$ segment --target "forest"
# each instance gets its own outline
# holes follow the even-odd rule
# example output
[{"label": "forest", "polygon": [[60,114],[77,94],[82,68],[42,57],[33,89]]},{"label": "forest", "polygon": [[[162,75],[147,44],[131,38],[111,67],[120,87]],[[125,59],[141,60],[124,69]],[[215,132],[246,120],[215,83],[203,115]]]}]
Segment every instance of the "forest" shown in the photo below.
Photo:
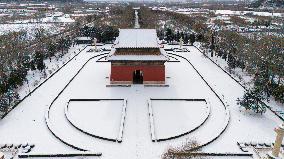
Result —
[{"label": "forest", "polygon": [[2,48],[5,48],[0,50],[0,65],[1,63],[0,72],[0,112],[7,112],[11,107],[19,102],[20,98],[17,92],[17,88],[27,81],[26,76],[29,70],[38,70],[44,73],[46,68],[44,61],[46,59],[50,59],[55,56],[58,59],[64,55],[72,44],[72,40],[74,36],[70,34],[63,35],[53,38],[49,34],[44,32],[43,30],[39,29],[36,35],[35,40],[32,45],[31,42],[27,40],[27,31],[13,32],[6,34],[0,36],[0,43]]},{"label": "forest", "polygon": [[283,104],[284,102],[284,64],[284,41],[282,37],[271,35],[258,36],[256,35],[249,38],[241,35],[235,32],[227,31],[221,31],[216,33],[212,33],[208,37],[204,47],[211,48],[211,56],[216,56],[225,60],[226,60],[229,67],[229,71],[237,68],[241,68],[245,72],[249,73],[253,78],[253,86],[247,86],[249,90],[239,102],[243,106],[247,109],[251,109],[255,110],[261,114],[264,109],[258,110],[264,107],[262,103],[252,102],[253,99],[257,99],[256,101],[269,100],[273,98],[277,101]]}]

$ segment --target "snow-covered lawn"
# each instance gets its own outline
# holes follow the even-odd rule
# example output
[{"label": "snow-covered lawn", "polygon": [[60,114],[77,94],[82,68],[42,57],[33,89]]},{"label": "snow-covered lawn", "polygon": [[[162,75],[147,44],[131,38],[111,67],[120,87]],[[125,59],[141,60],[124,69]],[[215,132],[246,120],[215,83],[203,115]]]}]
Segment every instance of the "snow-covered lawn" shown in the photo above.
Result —
[{"label": "snow-covered lawn", "polygon": [[[179,146],[187,139],[195,140],[202,145],[209,144],[202,149],[206,152],[220,152],[243,153],[238,147],[236,142],[273,142],[275,138],[273,130],[282,121],[269,111],[262,116],[240,111],[236,98],[243,96],[244,90],[239,85],[195,48],[190,46],[185,47],[191,52],[176,52],[182,57],[171,55],[181,62],[166,62],[166,74],[168,87],[145,87],[141,85],[133,85],[129,87],[107,87],[110,70],[110,63],[104,62],[97,62],[103,52],[93,53],[87,53],[91,45],[76,57],[21,103],[0,122],[0,144],[7,143],[32,143],[36,145],[31,153],[69,153],[75,151],[56,138],[55,135],[65,142],[90,151],[102,153],[102,158],[113,159],[119,158],[128,159],[159,159],[164,151],[170,146]],[[175,139],[158,142],[152,142],[149,121],[148,102],[150,98],[155,99],[205,99],[210,102],[211,108],[210,116],[203,125],[191,133]],[[70,99],[127,99],[127,105],[122,142],[120,143],[102,140],[81,132],[69,123],[65,116],[65,108]],[[199,122],[197,119],[207,113],[203,105],[198,104],[201,108],[196,110],[183,103],[168,105],[163,109],[163,103],[153,102],[154,117],[158,117],[154,124],[164,130],[168,123],[172,129],[171,136],[195,126],[191,123]],[[82,105],[74,104],[72,108],[72,118],[81,121],[77,124],[86,124],[84,128],[93,128],[100,125],[100,121],[106,124],[115,125],[121,121],[121,114],[122,108],[116,109],[115,104],[98,106]],[[113,135],[108,127],[103,127],[99,132],[105,135]],[[225,105],[217,97],[210,87],[220,96]],[[91,116],[95,110],[99,112],[100,116]],[[191,118],[192,114],[200,113],[197,117]],[[88,119],[95,122],[82,123]],[[165,47],[179,47],[166,45]],[[89,107],[84,110],[80,107]],[[195,70],[189,63],[195,66]],[[78,115],[83,113],[88,115]],[[109,48],[111,46],[102,46]],[[120,110],[119,115],[116,113]]]},{"label": "snow-covered lawn", "polygon": [[60,17],[46,17],[41,19],[40,21],[44,23],[73,23],[76,21],[69,16],[62,16]]},{"label": "snow-covered lawn", "polygon": [[[46,66],[45,73],[38,70],[33,70],[28,71],[28,73],[26,77],[27,81],[22,86],[18,88],[18,92],[20,96],[21,100],[24,97],[41,83],[55,72],[72,58],[80,52],[86,45],[74,45],[67,51],[69,52],[63,55],[63,56],[59,58],[53,57],[50,59],[48,59],[44,60],[45,66]],[[54,56],[58,56],[58,54],[57,54]]]},{"label": "snow-covered lawn", "polygon": [[155,131],[155,135],[158,140],[164,140],[178,137],[185,134],[189,133],[203,124],[209,116],[210,112],[210,105],[206,103],[206,101],[200,101],[178,100],[151,100],[151,103],[153,111]]},{"label": "snow-covered lawn", "polygon": [[20,30],[27,31],[29,37],[32,38],[35,36],[37,30],[40,29],[44,29],[45,31],[50,33],[53,34],[59,33],[62,29],[65,29],[57,25],[49,23],[30,23],[16,24],[10,23],[12,24],[0,24],[0,35],[10,32],[17,31],[22,31]]},{"label": "snow-covered lawn", "polygon": [[122,100],[96,100],[92,101],[70,101],[67,108],[65,112],[67,118],[74,126],[83,131],[94,136],[99,137],[106,139],[114,140],[114,141],[118,139],[120,128],[120,121],[121,119],[124,101]]},{"label": "snow-covered lawn", "polygon": [[240,15],[251,14],[261,16],[270,16],[279,17],[283,17],[284,15],[283,13],[275,13],[265,12],[249,11],[241,11],[225,10],[214,10],[215,12],[215,14],[226,15]]},{"label": "snow-covered lawn", "polygon": [[192,8],[187,8],[189,9],[180,9],[173,12],[175,12],[181,14],[210,14],[208,13],[213,12],[217,15],[227,15],[231,16],[235,15],[239,16],[248,15],[246,14],[250,15],[250,14],[258,16],[276,17],[284,17],[284,14],[279,12],[279,13],[266,12],[252,11],[243,11],[225,10],[196,10]]}]

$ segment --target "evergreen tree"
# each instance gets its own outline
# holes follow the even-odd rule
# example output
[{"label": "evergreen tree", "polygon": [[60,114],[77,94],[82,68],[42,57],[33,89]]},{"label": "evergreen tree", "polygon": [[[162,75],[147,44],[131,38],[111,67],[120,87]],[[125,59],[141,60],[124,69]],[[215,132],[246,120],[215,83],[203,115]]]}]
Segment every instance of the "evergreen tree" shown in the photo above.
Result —
[{"label": "evergreen tree", "polygon": [[237,101],[240,106],[245,108],[247,110],[251,110],[255,112],[255,113],[259,113],[262,114],[266,112],[266,107],[262,101],[264,99],[263,94],[260,89],[254,88],[254,89],[247,91],[241,99],[238,98]]},{"label": "evergreen tree", "polygon": [[191,45],[193,45],[195,41],[195,35],[194,34],[190,34],[189,38],[190,40]]},{"label": "evergreen tree", "polygon": [[264,92],[267,98],[268,101],[268,97],[269,99],[271,93],[272,93],[270,89],[269,88],[269,84],[271,83],[270,72],[268,67],[268,63],[266,61],[262,61],[262,62],[259,67],[256,74],[255,73],[254,83],[255,87],[256,87]]},{"label": "evergreen tree", "polygon": [[0,112],[4,113],[7,112],[9,104],[8,103],[8,99],[6,95],[7,94],[4,94],[0,96]]},{"label": "evergreen tree", "polygon": [[119,30],[110,26],[109,26],[105,28],[104,29],[101,35],[101,42],[105,43],[106,42],[112,42],[116,39],[114,38],[117,37],[119,33]]},{"label": "evergreen tree", "polygon": [[9,110],[9,107],[14,105],[19,102],[19,94],[13,90],[11,89],[9,89],[6,93],[0,96],[0,112],[5,113]]},{"label": "evergreen tree", "polygon": [[175,36],[175,41],[180,41],[181,36],[179,30]]},{"label": "evergreen tree", "polygon": [[20,70],[15,69],[11,71],[8,81],[9,85],[9,88],[14,89],[12,88],[17,88],[17,86],[22,84],[24,79],[23,76],[24,76],[21,71],[22,70]]},{"label": "evergreen tree", "polygon": [[165,37],[166,35],[166,40],[168,43],[173,41],[173,33],[171,29],[169,28],[167,28],[166,33]]},{"label": "evergreen tree", "polygon": [[184,39],[183,39],[185,44],[188,44],[189,42],[189,38],[188,34],[185,34]]},{"label": "evergreen tree", "polygon": [[49,42],[51,43],[48,43],[47,47],[48,55],[51,62],[51,56],[52,58],[55,54],[57,50],[56,49],[56,44],[53,42]]},{"label": "evergreen tree", "polygon": [[284,85],[278,85],[273,91],[273,95],[277,101],[282,102],[280,103],[284,103]]},{"label": "evergreen tree", "polygon": [[31,61],[29,60],[31,60],[29,55],[28,54],[24,55],[24,56],[22,60],[23,67],[28,71],[31,66]]},{"label": "evergreen tree", "polygon": [[41,52],[37,51],[35,53],[34,61],[37,69],[41,71],[44,69],[45,69],[44,58],[44,56]]},{"label": "evergreen tree", "polygon": [[181,31],[180,36],[183,40],[184,43],[184,39],[185,37],[184,32],[182,32]]},{"label": "evergreen tree", "polygon": [[211,40],[211,44],[210,49],[213,50],[215,49],[215,39],[214,35],[215,37],[214,33],[212,33]]},{"label": "evergreen tree", "polygon": [[164,40],[165,37],[164,32],[163,30],[158,30],[157,33],[158,38],[159,36],[159,40]]},{"label": "evergreen tree", "polygon": [[229,54],[228,57],[227,63],[229,67],[229,69],[233,69],[236,68],[236,61],[232,54]]}]

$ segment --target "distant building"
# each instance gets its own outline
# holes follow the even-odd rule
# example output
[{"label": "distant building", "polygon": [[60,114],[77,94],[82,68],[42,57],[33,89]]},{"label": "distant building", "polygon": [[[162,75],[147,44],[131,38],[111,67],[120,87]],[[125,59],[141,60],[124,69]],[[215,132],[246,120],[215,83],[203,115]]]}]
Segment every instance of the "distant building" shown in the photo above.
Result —
[{"label": "distant building", "polygon": [[93,42],[92,38],[90,37],[77,37],[75,40],[76,44],[92,44]]},{"label": "distant building", "polygon": [[110,83],[113,84],[165,84],[165,67],[164,63],[168,60],[164,54],[164,50],[159,47],[157,35],[155,29],[121,29],[114,48],[111,51],[110,55],[107,60],[111,62],[111,68]]}]

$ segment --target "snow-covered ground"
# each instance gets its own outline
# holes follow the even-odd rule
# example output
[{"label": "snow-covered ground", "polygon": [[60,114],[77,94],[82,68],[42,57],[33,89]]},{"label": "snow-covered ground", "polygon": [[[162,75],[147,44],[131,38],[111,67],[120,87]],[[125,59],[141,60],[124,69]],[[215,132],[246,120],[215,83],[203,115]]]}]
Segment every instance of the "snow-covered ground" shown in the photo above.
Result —
[{"label": "snow-covered ground", "polygon": [[66,16],[54,17],[46,17],[41,19],[40,21],[44,23],[73,23],[76,21],[69,16],[68,14],[68,16],[64,15]]},{"label": "snow-covered ground", "polygon": [[283,17],[284,15],[283,13],[275,13],[265,12],[249,11],[240,11],[224,10],[214,10],[215,14],[224,15],[242,15],[251,14],[261,16],[270,16],[279,17]]},{"label": "snow-covered ground", "polygon": [[[219,57],[215,56],[211,57],[209,52],[205,52],[207,55],[207,57],[214,61],[214,62],[224,70],[232,75],[232,77],[236,79],[238,81],[245,87],[248,89],[252,87],[253,87],[253,79],[254,77],[246,72],[247,71],[240,69],[242,68],[237,68],[230,70],[229,71],[227,61]],[[272,97],[267,101],[265,100],[264,102],[276,112],[280,117],[281,115],[283,119],[284,118],[283,111],[283,103],[278,102]],[[195,44],[199,49],[200,47],[200,43],[195,43]]]},{"label": "snow-covered ground", "polygon": [[29,37],[34,37],[35,34],[37,29],[43,29],[48,32],[52,34],[54,34],[59,33],[62,28],[54,24],[48,23],[49,24],[37,23],[32,23],[16,24],[10,23],[12,24],[0,24],[0,35],[3,34],[10,32],[16,31],[17,32],[22,30],[23,31],[27,31]]},{"label": "snow-covered ground", "polygon": [[[82,130],[96,137],[100,137],[113,140],[117,140],[119,135],[121,114],[123,109],[123,100],[96,100],[94,101],[70,101],[66,111],[66,116],[69,121],[77,127]],[[111,114],[111,116],[108,115]]]},{"label": "snow-covered ground", "polygon": [[250,112],[241,111],[236,101],[237,98],[242,96],[244,89],[221,70],[210,61],[205,59],[201,54],[196,48],[192,48],[192,53],[187,55],[188,59],[195,65],[200,72],[209,83],[223,99],[228,105],[230,109],[231,113],[231,121],[228,128],[224,134],[217,140],[207,147],[205,149],[209,151],[217,151],[213,148],[216,146],[227,145],[218,151],[221,152],[232,152],[234,148],[232,141],[239,142],[273,142],[273,138],[271,139],[274,135],[273,128],[280,124],[281,120],[269,111],[265,114],[261,116]]},{"label": "snow-covered ground", "polygon": [[0,35],[10,32],[17,31],[22,31],[20,30],[27,31],[27,33],[28,37],[32,38],[35,36],[36,30],[40,29],[44,29],[47,32],[51,34],[56,34],[65,29],[66,23],[67,25],[75,22],[75,20],[74,19],[69,16],[71,15],[65,14],[67,15],[55,16],[50,16],[39,19],[19,20],[14,21],[9,23],[4,24],[0,24]]},{"label": "snow-covered ground", "polygon": [[86,45],[73,45],[68,51],[68,53],[64,54],[62,57],[58,58],[54,57],[56,56],[60,56],[57,54],[53,57],[50,59],[48,59],[44,60],[45,66],[46,66],[45,73],[38,70],[33,70],[35,71],[30,70],[26,76],[27,82],[23,82],[25,83],[20,87],[18,88],[18,92],[20,96],[20,99],[24,98],[30,92],[46,79],[50,76],[57,70],[65,64],[69,60],[79,53]]},{"label": "snow-covered ground", "polygon": [[185,8],[181,9],[181,8],[179,9],[174,11],[174,12],[182,14],[210,14],[208,13],[213,12],[217,15],[228,15],[232,16],[235,15],[239,16],[243,15],[250,14],[258,16],[268,16],[273,17],[271,16],[278,17],[284,17],[284,14],[282,13],[263,12],[255,11],[243,11],[225,10],[214,10],[195,8]]},{"label": "snow-covered ground", "polygon": [[[244,89],[208,59],[194,47],[186,46],[189,52],[177,52],[178,56],[172,55],[181,62],[166,62],[166,74],[168,87],[145,87],[141,85],[133,85],[129,87],[105,87],[109,83],[110,63],[96,61],[103,56],[101,52],[87,53],[88,47],[21,103],[0,122],[0,144],[11,143],[32,143],[36,145],[31,153],[66,153],[75,152],[72,148],[59,141],[54,135],[67,143],[83,149],[102,153],[102,158],[113,159],[119,158],[128,159],[156,159],[161,158],[161,154],[170,146],[178,146],[188,139],[196,140],[199,144],[205,144],[214,141],[203,148],[203,152],[218,152],[243,153],[238,147],[236,142],[273,142],[275,138],[274,127],[283,122],[269,111],[262,116],[240,110],[235,99],[243,95]],[[210,102],[211,110],[209,117],[197,130],[176,139],[152,143],[148,110],[148,102],[150,98],[161,99],[205,99]],[[121,143],[117,143],[96,138],[79,131],[68,122],[64,114],[66,105],[70,99],[127,99],[127,106],[124,126],[123,139]],[[206,109],[201,108],[197,110],[188,108],[183,104],[173,104],[166,102],[167,109],[163,109],[159,102],[154,102],[153,115],[158,117],[155,125],[161,122],[164,131],[172,132],[170,135],[178,135],[181,130],[178,126],[165,126],[176,122],[182,126],[183,131],[190,128],[190,122],[196,121],[206,115]],[[96,106],[89,109],[90,113],[97,111],[106,115],[100,114],[105,123],[120,119],[112,111],[113,104],[104,110]],[[87,123],[91,128],[95,126],[106,132],[105,125],[97,121]],[[76,120],[85,121],[84,117],[80,118],[75,112]],[[217,97],[210,87],[220,96],[225,105]],[[172,118],[165,118],[165,114],[172,115]],[[179,46],[172,46],[164,45],[167,48]],[[116,124],[110,124],[113,128]],[[188,111],[186,114],[181,111]],[[86,110],[81,110],[87,114]],[[193,119],[188,121],[183,119]],[[77,108],[82,105],[76,105]]]},{"label": "snow-covered ground", "polygon": [[[188,133],[192,131],[202,125],[210,115],[210,107],[209,102],[207,106],[206,101],[198,101],[178,100],[152,100],[151,103],[153,110],[155,133],[156,138],[160,140],[163,139],[168,139],[184,134]],[[167,112],[171,112],[170,114]]]},{"label": "snow-covered ground", "polygon": [[46,16],[42,18],[33,19],[23,20],[16,20],[10,23],[16,23],[20,24],[19,23],[23,24],[32,23],[74,23],[75,21],[69,14],[65,14],[61,12],[58,12],[58,13]]}]

